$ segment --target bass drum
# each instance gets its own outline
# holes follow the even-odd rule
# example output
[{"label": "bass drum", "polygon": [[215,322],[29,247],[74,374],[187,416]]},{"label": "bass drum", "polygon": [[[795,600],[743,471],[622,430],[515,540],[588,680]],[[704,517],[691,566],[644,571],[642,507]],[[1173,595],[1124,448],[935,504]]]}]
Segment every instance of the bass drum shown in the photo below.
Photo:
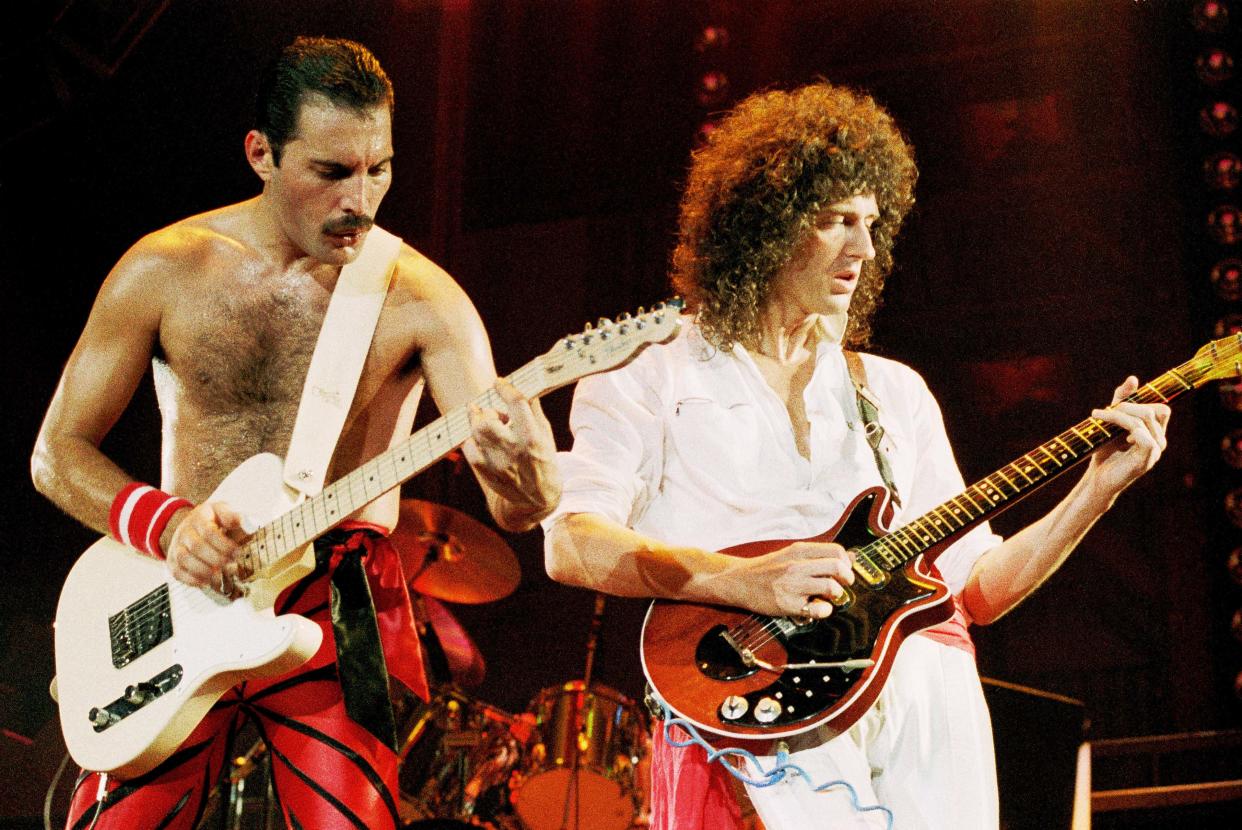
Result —
[{"label": "bass drum", "polygon": [[525,830],[627,830],[635,821],[645,798],[638,781],[638,769],[645,764],[649,745],[645,721],[639,708],[630,699],[607,687],[593,683],[588,691],[581,680],[545,689],[528,706],[535,719],[536,735],[514,795],[515,811]]}]

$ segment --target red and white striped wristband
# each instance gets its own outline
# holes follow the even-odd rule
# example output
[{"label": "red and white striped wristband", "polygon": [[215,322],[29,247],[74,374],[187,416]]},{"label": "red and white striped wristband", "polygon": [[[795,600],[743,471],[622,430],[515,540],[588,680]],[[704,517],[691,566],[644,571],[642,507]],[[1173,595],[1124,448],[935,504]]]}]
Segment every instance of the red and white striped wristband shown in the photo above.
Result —
[{"label": "red and white striped wristband", "polygon": [[123,488],[114,499],[109,514],[109,526],[112,537],[124,544],[159,559],[164,559],[165,555],[160,546],[160,538],[169,521],[176,511],[184,507],[192,508],[193,504],[186,499],[168,494],[140,482],[134,482]]}]

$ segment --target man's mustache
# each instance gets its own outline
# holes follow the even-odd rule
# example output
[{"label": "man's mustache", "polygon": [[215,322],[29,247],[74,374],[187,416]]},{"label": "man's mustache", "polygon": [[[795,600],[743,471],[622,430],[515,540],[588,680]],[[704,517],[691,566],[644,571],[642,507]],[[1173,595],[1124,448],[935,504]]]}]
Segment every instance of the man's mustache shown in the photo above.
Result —
[{"label": "man's mustache", "polygon": [[368,216],[358,215],[352,215],[327,224],[323,228],[324,234],[340,234],[355,231],[367,231],[374,225],[374,219]]}]

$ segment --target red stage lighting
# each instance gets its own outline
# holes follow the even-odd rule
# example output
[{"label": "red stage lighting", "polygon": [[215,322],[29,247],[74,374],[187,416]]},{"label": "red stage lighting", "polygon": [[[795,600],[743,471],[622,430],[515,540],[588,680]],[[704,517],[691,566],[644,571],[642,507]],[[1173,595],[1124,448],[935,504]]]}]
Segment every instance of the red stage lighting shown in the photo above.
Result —
[{"label": "red stage lighting", "polygon": [[1219,0],[1201,0],[1192,8],[1192,23],[1195,29],[1202,33],[1213,33],[1221,31],[1228,25],[1229,13],[1228,6]]},{"label": "red stage lighting", "polygon": [[729,39],[728,29],[722,26],[708,25],[700,32],[695,41],[695,51],[702,53],[714,49],[719,49],[728,45]]},{"label": "red stage lighting", "polygon": [[1231,104],[1224,101],[1217,101],[1207,105],[1200,110],[1200,126],[1205,132],[1214,137],[1223,138],[1231,134],[1236,130],[1238,123],[1238,110]]},{"label": "red stage lighting", "polygon": [[1242,179],[1242,158],[1232,152],[1224,151],[1210,156],[1204,163],[1204,172],[1206,181],[1209,187],[1218,190],[1230,190],[1236,188]]},{"label": "red stage lighting", "polygon": [[1226,464],[1237,469],[1242,469],[1242,429],[1235,429],[1221,439],[1221,453]]},{"label": "red stage lighting", "polygon": [[1221,299],[1230,302],[1242,300],[1242,260],[1231,258],[1218,261],[1212,268],[1209,276],[1211,284]]},{"label": "red stage lighting", "polygon": [[1237,584],[1242,585],[1242,548],[1235,548],[1230,554],[1227,561],[1227,568],[1230,576]]},{"label": "red stage lighting", "polygon": [[1218,391],[1222,405],[1229,411],[1242,413],[1242,382],[1236,380],[1224,379],[1217,383]]},{"label": "red stage lighting", "polygon": [[1242,488],[1236,488],[1226,493],[1224,501],[1224,505],[1226,513],[1230,521],[1238,527],[1242,527]]},{"label": "red stage lighting", "polygon": [[1234,61],[1231,54],[1218,47],[1211,47],[1202,51],[1196,59],[1195,65],[1197,74],[1204,83],[1213,84],[1224,82],[1233,76],[1234,70]]},{"label": "red stage lighting", "polygon": [[718,127],[717,122],[709,120],[700,125],[696,133],[694,141],[695,146],[701,146],[707,142]]},{"label": "red stage lighting", "polygon": [[1216,242],[1222,245],[1233,245],[1242,240],[1242,214],[1236,206],[1230,205],[1220,205],[1212,210],[1207,217],[1207,225],[1209,233]]},{"label": "red stage lighting", "polygon": [[726,73],[716,70],[712,70],[703,74],[700,79],[696,95],[699,104],[706,107],[718,105],[724,100],[728,93],[729,81]]},{"label": "red stage lighting", "polygon": [[1214,326],[1215,338],[1224,338],[1242,332],[1242,314],[1236,313],[1230,313],[1217,320]]}]

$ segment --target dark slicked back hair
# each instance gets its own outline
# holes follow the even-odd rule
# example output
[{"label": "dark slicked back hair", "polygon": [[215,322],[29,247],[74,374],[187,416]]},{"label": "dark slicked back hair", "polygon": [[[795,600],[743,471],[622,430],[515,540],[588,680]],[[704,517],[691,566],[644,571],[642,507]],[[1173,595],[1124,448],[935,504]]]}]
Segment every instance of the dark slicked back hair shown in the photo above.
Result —
[{"label": "dark slicked back hair", "polygon": [[872,230],[876,259],[864,263],[861,278],[852,298],[845,343],[852,346],[866,346],[886,274],[891,270],[893,240],[912,203],[917,172],[912,149],[889,114],[868,95],[822,81],[793,90],[760,92],[740,102],[720,123],[694,155],[680,209],[678,244],[673,254],[672,284],[686,299],[709,343],[726,350],[736,343],[752,349],[758,345],[760,316],[768,298],[772,278],[789,260],[822,211],[831,204],[858,195],[874,194],[880,215]]},{"label": "dark slicked back hair", "polygon": [[280,164],[284,145],[295,137],[301,107],[309,95],[320,95],[335,105],[362,111],[384,104],[392,114],[394,100],[391,82],[373,54],[362,45],[349,40],[314,37],[297,37],[265,70],[260,80],[256,103],[255,128],[267,137],[276,165]]}]

